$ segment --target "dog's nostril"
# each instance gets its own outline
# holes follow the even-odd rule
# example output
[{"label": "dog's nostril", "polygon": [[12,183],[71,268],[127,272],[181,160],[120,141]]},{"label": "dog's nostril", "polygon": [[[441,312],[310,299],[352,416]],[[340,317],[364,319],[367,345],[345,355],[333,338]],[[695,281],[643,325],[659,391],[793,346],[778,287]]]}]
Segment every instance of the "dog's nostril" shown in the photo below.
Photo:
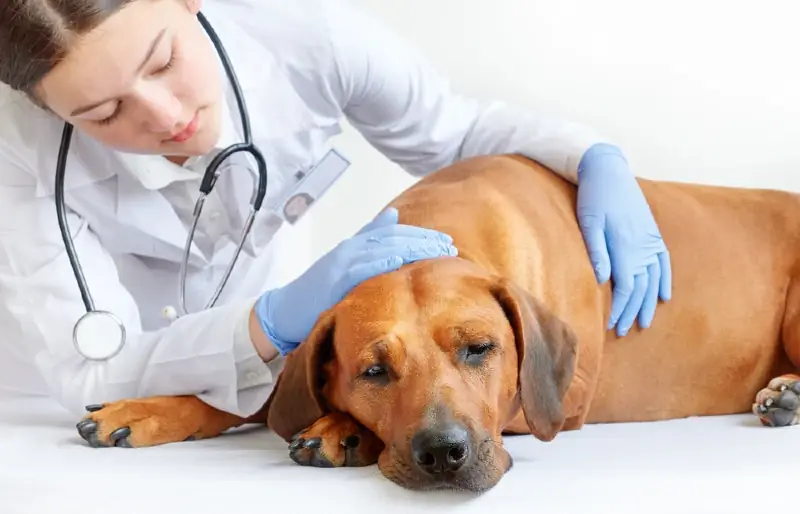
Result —
[{"label": "dog's nostril", "polygon": [[468,459],[470,450],[468,433],[464,427],[454,424],[449,424],[419,431],[412,439],[412,451],[415,462],[421,469],[430,474],[438,474],[448,471],[453,472],[461,468]]},{"label": "dog's nostril", "polygon": [[466,451],[466,447],[461,445],[451,448],[448,454],[449,461],[454,462],[458,462],[464,459]]},{"label": "dog's nostril", "polygon": [[424,466],[427,467],[435,466],[436,462],[436,460],[432,453],[426,452],[425,452],[419,460],[419,463]]}]

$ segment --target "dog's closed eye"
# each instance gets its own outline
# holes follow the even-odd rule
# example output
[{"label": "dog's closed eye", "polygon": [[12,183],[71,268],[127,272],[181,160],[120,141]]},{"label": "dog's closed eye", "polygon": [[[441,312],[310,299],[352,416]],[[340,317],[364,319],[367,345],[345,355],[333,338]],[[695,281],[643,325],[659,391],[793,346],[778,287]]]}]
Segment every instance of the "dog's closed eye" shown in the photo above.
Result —
[{"label": "dog's closed eye", "polygon": [[467,344],[460,349],[459,353],[460,358],[467,364],[473,366],[481,365],[496,347],[496,343],[486,341],[483,342]]}]

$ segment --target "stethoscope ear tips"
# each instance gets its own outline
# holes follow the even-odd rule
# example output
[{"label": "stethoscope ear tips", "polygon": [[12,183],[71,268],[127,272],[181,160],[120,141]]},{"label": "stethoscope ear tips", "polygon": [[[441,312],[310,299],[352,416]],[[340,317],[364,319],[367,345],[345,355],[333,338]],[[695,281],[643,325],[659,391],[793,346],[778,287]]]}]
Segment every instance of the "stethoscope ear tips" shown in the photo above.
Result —
[{"label": "stethoscope ear tips", "polygon": [[162,316],[166,319],[171,322],[177,319],[178,315],[175,307],[167,305],[162,310]]}]

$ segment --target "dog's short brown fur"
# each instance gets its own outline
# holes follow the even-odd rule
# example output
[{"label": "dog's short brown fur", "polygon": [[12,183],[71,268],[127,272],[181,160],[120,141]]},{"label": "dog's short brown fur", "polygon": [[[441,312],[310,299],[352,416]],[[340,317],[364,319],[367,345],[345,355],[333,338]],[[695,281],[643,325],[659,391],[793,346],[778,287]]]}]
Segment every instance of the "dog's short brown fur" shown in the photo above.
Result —
[{"label": "dog's short brown fur", "polygon": [[800,266],[800,199],[794,193],[639,180],[671,255],[674,299],[658,306],[652,326],[620,338],[606,328],[611,305],[611,285],[596,282],[576,217],[576,187],[537,164],[516,156],[493,156],[465,160],[425,178],[395,199],[403,223],[433,228],[452,235],[460,256],[421,261],[362,283],[318,321],[310,337],[289,357],[266,409],[247,420],[222,413],[190,396],[125,401],[94,408],[78,429],[91,444],[143,446],[217,435],[230,427],[267,418],[269,426],[290,443],[290,457],[304,466],[351,466],[378,463],[385,476],[406,487],[417,489],[444,487],[481,491],[495,485],[512,464],[501,444],[501,434],[530,433],[548,442],[560,431],[578,429],[585,423],[665,420],[679,417],[754,412],[765,425],[782,426],[800,423],[800,382],[794,374],[800,366]]}]

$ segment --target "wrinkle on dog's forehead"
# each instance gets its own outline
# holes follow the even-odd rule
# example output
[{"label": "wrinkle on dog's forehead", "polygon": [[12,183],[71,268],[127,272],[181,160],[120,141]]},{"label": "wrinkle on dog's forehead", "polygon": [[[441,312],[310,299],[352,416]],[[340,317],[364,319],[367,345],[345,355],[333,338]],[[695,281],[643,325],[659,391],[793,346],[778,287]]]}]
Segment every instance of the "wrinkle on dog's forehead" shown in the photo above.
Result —
[{"label": "wrinkle on dog's forehead", "polygon": [[348,353],[356,352],[367,357],[384,352],[394,353],[399,347],[419,341],[435,342],[447,351],[465,340],[496,337],[497,321],[506,317],[488,289],[485,276],[476,272],[474,265],[450,258],[413,263],[395,272],[380,275],[357,286],[337,308],[337,337],[348,339],[344,344]]}]

